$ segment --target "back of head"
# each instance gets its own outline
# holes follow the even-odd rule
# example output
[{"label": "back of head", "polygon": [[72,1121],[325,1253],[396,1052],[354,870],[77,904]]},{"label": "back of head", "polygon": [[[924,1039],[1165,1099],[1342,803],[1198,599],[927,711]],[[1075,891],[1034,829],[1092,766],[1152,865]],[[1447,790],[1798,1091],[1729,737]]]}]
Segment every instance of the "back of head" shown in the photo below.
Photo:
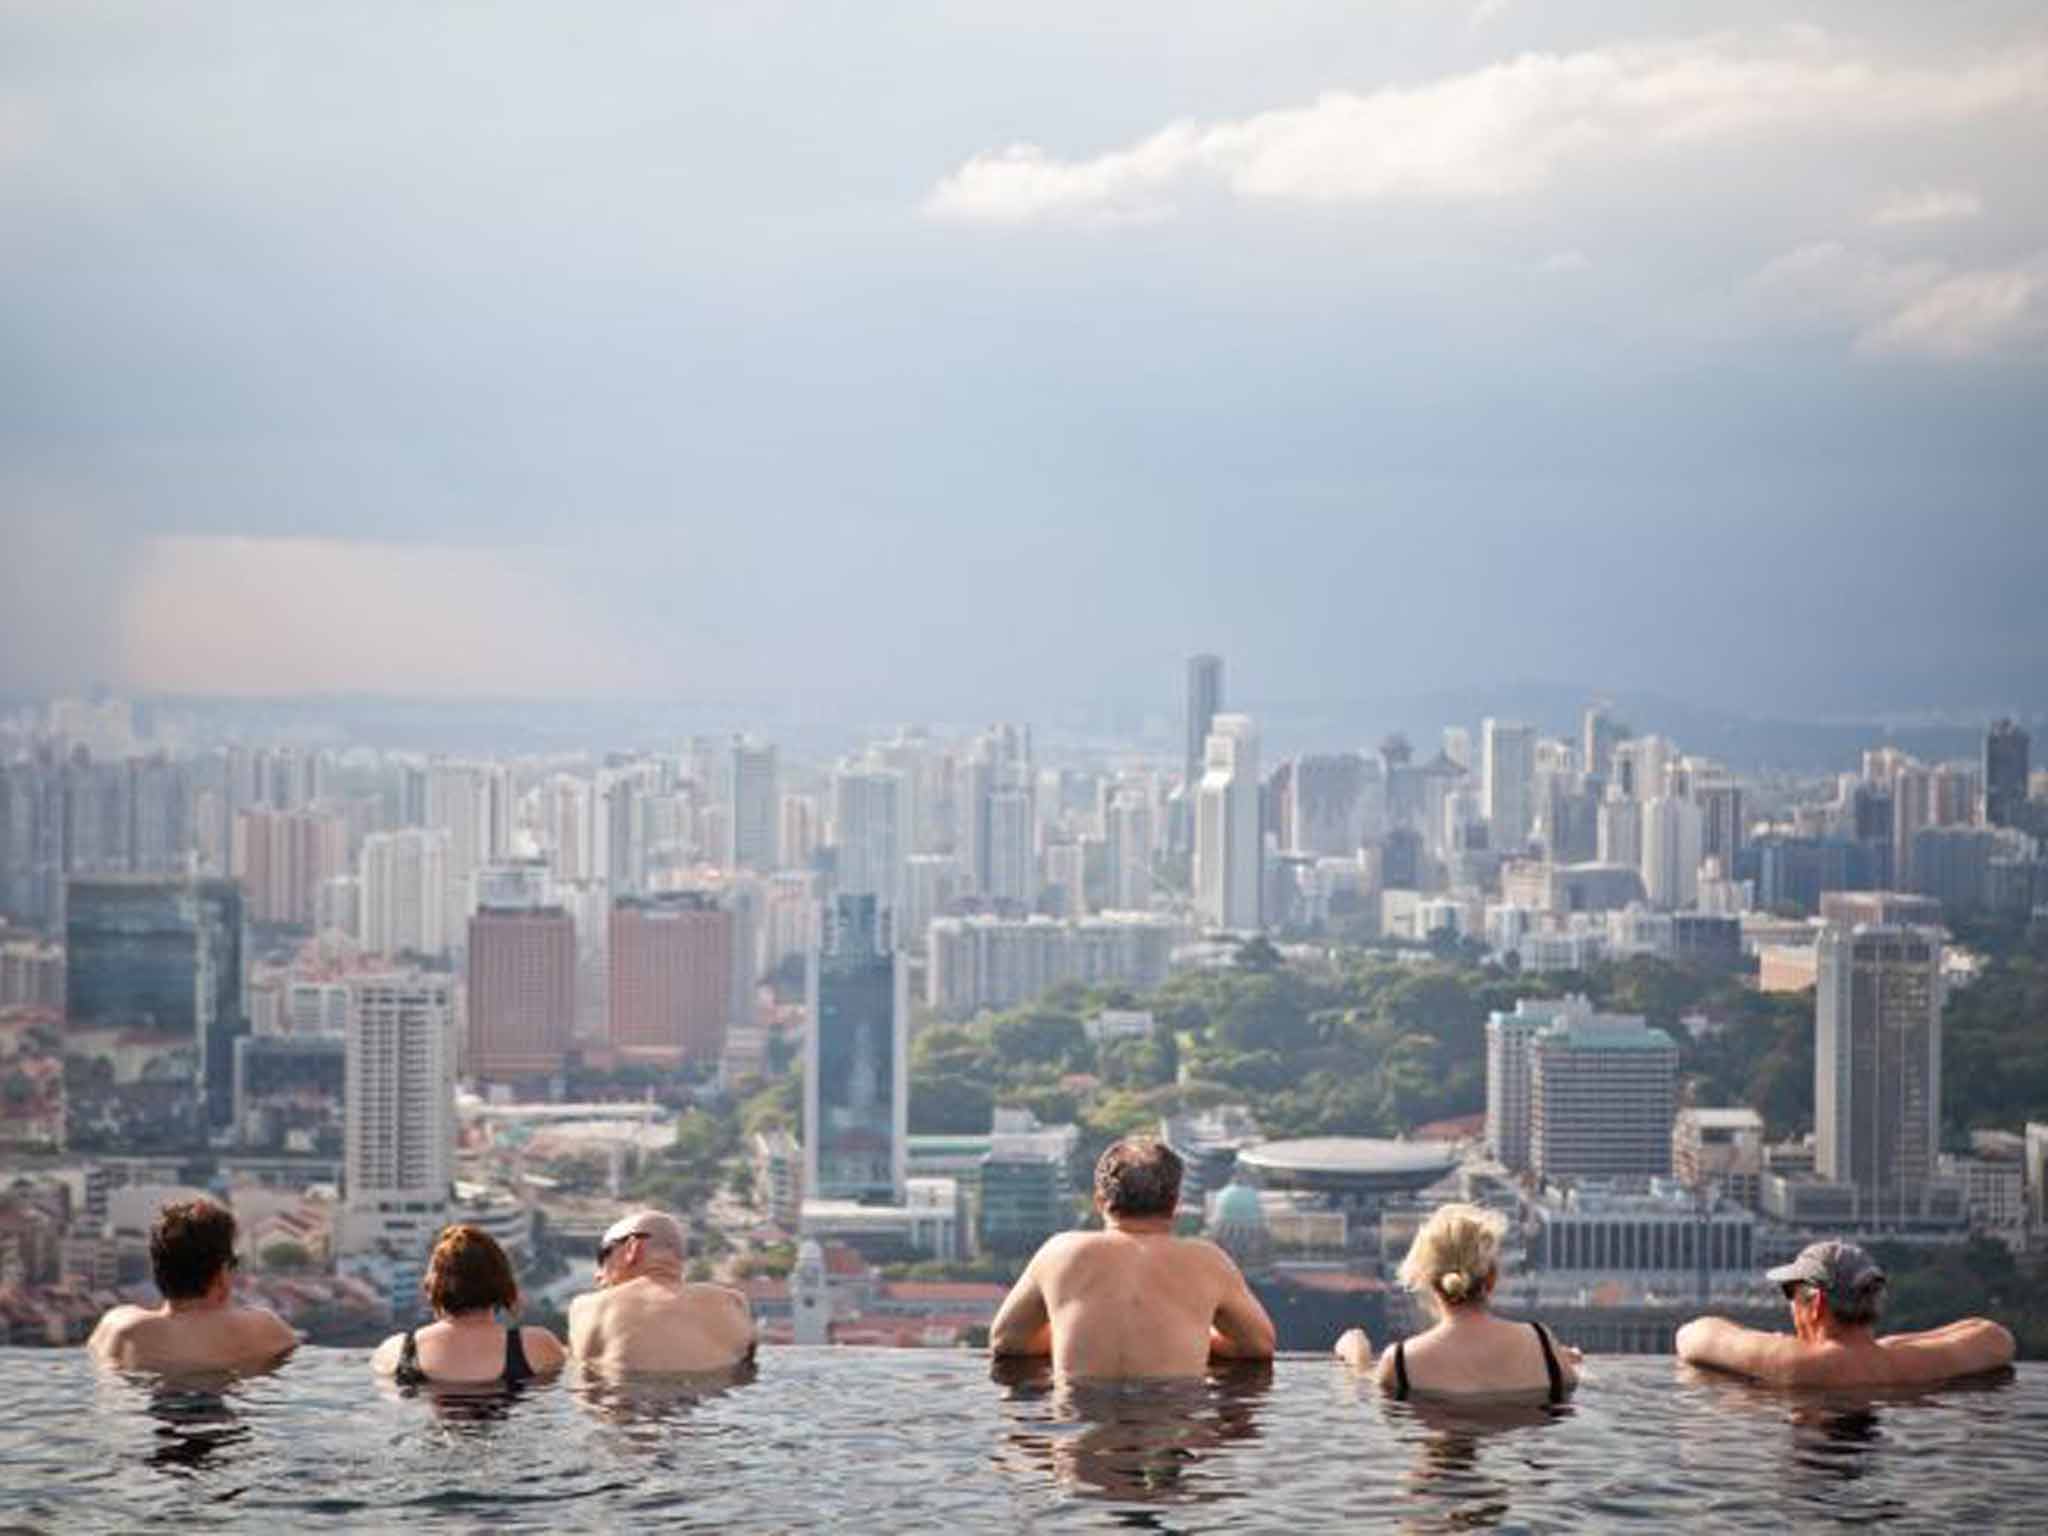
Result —
[{"label": "back of head", "polygon": [[1177,1212],[1184,1166],[1181,1157],[1161,1141],[1146,1136],[1119,1139],[1102,1154],[1095,1169],[1094,1193],[1105,1215],[1126,1219],[1170,1218]]},{"label": "back of head", "polygon": [[1470,1204],[1454,1203],[1438,1207],[1418,1231],[1399,1269],[1399,1279],[1410,1291],[1429,1294],[1448,1307],[1483,1299],[1497,1270],[1500,1246],[1507,1224],[1503,1215]]},{"label": "back of head", "polygon": [[234,1264],[236,1231],[234,1216],[224,1207],[208,1199],[169,1203],[159,1211],[149,1236],[149,1251],[155,1287],[166,1300],[190,1300],[204,1296],[222,1270]]},{"label": "back of head", "polygon": [[444,1228],[433,1250],[421,1286],[426,1299],[436,1313],[446,1315],[492,1309],[511,1310],[518,1305],[519,1291],[509,1258],[493,1237],[475,1225],[459,1224]]},{"label": "back of head", "polygon": [[1766,1277],[1786,1288],[1788,1295],[1801,1286],[1810,1289],[1824,1298],[1829,1318],[1845,1327],[1873,1327],[1881,1315],[1887,1284],[1885,1272],[1864,1248],[1844,1240],[1828,1240],[1810,1244],[1789,1263],[1768,1271]]},{"label": "back of head", "polygon": [[687,1255],[687,1234],[682,1224],[670,1214],[652,1209],[644,1209],[629,1214],[613,1224],[604,1235],[601,1246],[606,1249],[633,1238],[641,1239],[640,1262],[642,1266],[649,1262],[663,1266],[679,1265]]}]

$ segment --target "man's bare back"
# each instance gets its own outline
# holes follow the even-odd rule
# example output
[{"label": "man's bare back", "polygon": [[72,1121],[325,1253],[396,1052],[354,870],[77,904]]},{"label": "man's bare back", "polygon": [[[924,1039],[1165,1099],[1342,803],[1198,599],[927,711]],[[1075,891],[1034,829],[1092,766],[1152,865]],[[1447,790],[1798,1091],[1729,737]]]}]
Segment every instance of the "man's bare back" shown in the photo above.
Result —
[{"label": "man's bare back", "polygon": [[998,1354],[1050,1353],[1056,1373],[1066,1377],[1111,1378],[1201,1375],[1213,1353],[1233,1358],[1265,1358],[1272,1354],[1274,1337],[1271,1321],[1228,1255],[1209,1241],[1173,1237],[1169,1222],[1112,1222],[1105,1231],[1062,1233],[1046,1242],[1006,1300],[991,1329],[991,1348]]},{"label": "man's bare back", "polygon": [[213,1370],[255,1370],[273,1366],[298,1344],[298,1334],[273,1313],[263,1308],[232,1306],[177,1310],[122,1306],[109,1311],[99,1322],[87,1346],[95,1358],[118,1369],[170,1373]]},{"label": "man's bare back", "polygon": [[728,1369],[753,1356],[756,1332],[745,1296],[727,1287],[643,1275],[578,1297],[571,1304],[569,1323],[570,1352],[585,1366],[608,1374],[709,1372]]}]

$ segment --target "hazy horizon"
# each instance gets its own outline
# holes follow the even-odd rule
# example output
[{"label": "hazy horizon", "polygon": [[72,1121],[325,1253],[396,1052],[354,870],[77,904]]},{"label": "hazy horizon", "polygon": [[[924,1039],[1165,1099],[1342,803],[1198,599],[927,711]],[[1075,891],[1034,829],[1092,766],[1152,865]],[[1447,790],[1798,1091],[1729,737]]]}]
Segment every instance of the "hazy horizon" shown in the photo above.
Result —
[{"label": "hazy horizon", "polygon": [[1326,707],[1527,686],[1650,695],[1771,719],[2048,708],[2048,438],[2038,428],[2048,395],[2048,20],[2031,4],[1727,6],[1399,2],[1358,15],[1286,0],[1272,5],[745,7],[428,6],[325,12],[254,5],[17,4],[0,19],[0,183],[10,344],[0,355],[0,689],[252,697],[849,698],[900,715],[1021,716],[1061,698],[1170,701],[1186,653],[1225,653],[1233,698]]}]

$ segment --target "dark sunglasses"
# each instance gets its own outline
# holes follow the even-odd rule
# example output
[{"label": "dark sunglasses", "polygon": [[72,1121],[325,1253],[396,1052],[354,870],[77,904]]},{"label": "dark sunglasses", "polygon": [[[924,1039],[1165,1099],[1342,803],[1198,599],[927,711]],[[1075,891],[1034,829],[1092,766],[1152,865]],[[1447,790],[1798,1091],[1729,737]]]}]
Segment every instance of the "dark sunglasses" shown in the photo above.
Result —
[{"label": "dark sunglasses", "polygon": [[596,1261],[599,1266],[604,1265],[614,1251],[625,1243],[644,1237],[646,1235],[637,1231],[625,1234],[608,1242],[600,1241],[596,1251]]}]

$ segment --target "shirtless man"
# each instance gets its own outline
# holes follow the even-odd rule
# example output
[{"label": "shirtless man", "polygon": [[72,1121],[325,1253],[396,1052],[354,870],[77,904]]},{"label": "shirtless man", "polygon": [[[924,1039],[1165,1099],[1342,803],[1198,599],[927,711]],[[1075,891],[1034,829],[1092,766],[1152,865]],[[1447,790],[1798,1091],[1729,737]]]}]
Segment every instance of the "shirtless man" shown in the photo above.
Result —
[{"label": "shirtless man", "polygon": [[98,1361],[119,1369],[162,1372],[261,1369],[276,1363],[298,1345],[298,1334],[268,1309],[236,1305],[232,1289],[236,1227],[231,1212],[209,1200],[170,1203],[160,1211],[150,1233],[149,1250],[155,1284],[163,1300],[157,1308],[122,1305],[102,1316],[87,1346]]},{"label": "shirtless man", "polygon": [[1162,1142],[1133,1138],[1113,1144],[1096,1164],[1094,1202],[1105,1229],[1061,1233],[1045,1242],[1006,1298],[990,1329],[990,1347],[995,1356],[1051,1356],[1056,1374],[1072,1378],[1116,1378],[1202,1375],[1211,1357],[1265,1360],[1273,1355],[1276,1335],[1269,1317],[1228,1255],[1209,1241],[1176,1238],[1172,1231],[1182,1175],[1182,1159]]},{"label": "shirtless man", "polygon": [[598,1249],[597,1290],[574,1298],[569,1313],[569,1352],[586,1367],[612,1374],[709,1372],[728,1369],[752,1358],[757,1340],[754,1323],[745,1296],[725,1286],[686,1283],[682,1275],[687,1240],[680,1224],[670,1215],[644,1210],[622,1219],[607,1231]]},{"label": "shirtless man", "polygon": [[1973,1317],[1927,1332],[1874,1336],[1885,1293],[1885,1274],[1861,1247],[1842,1241],[1824,1241],[1808,1246],[1791,1263],[1769,1271],[1767,1277],[1781,1286],[1791,1307],[1794,1335],[1752,1330],[1715,1316],[1697,1319],[1678,1330],[1676,1352],[1686,1363],[1719,1369],[1776,1385],[1841,1388],[1921,1385],[1996,1369],[2012,1361],[2015,1346],[2012,1335],[1995,1321]]}]

